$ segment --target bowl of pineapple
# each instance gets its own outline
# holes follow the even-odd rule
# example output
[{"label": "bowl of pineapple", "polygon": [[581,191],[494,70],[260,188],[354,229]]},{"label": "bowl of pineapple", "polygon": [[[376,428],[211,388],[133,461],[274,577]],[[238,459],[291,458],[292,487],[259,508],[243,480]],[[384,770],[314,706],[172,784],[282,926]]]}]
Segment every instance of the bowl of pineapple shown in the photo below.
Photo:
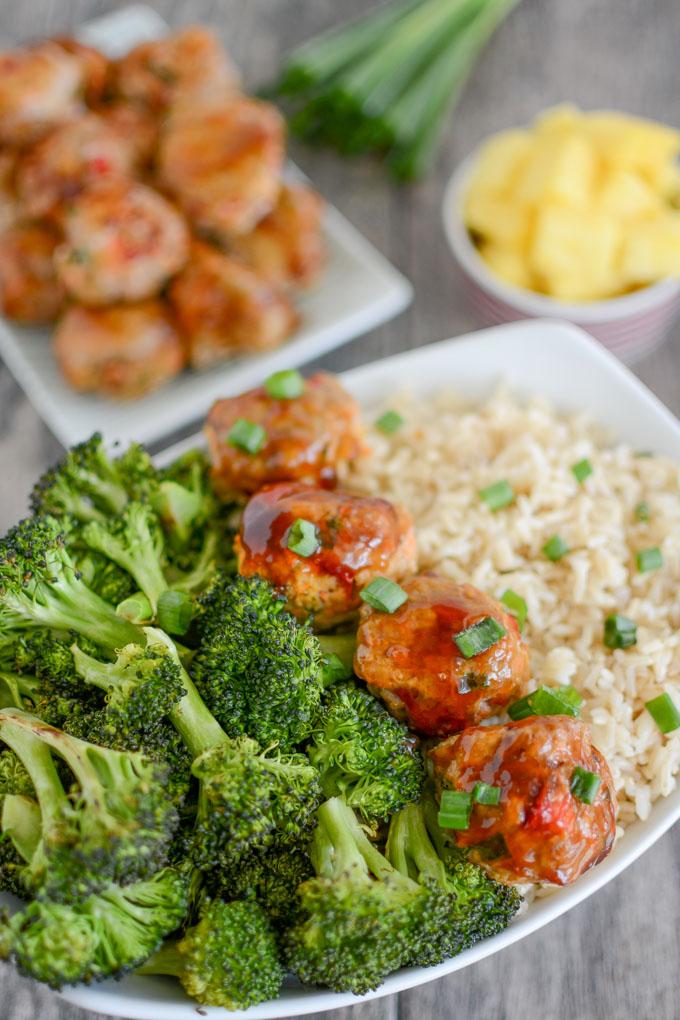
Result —
[{"label": "bowl of pineapple", "polygon": [[664,340],[680,306],[680,131],[665,125],[613,111],[584,112],[567,105],[544,111],[528,128],[512,129],[491,136],[452,174],[443,201],[444,227],[450,246],[469,285],[471,299],[485,323],[494,324],[532,317],[560,317],[582,326],[629,364],[639,359]]}]

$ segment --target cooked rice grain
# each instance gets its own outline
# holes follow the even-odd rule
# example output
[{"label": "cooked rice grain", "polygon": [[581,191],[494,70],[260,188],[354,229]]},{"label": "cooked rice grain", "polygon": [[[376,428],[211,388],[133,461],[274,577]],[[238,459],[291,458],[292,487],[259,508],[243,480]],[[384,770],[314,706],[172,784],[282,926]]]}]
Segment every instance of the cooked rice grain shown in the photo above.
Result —
[{"label": "cooked rice grain", "polygon": [[[422,569],[434,569],[459,581],[468,581],[498,598],[509,587],[524,597],[529,609],[524,635],[531,648],[535,682],[571,683],[586,696],[582,716],[590,723],[594,741],[609,761],[620,798],[620,825],[648,815],[653,801],[674,789],[680,764],[680,731],[663,737],[644,707],[644,702],[666,690],[680,706],[680,467],[666,457],[638,457],[630,447],[606,445],[606,436],[584,415],[561,416],[542,399],[521,404],[503,389],[481,407],[466,408],[451,393],[419,401],[404,395],[389,402],[407,421],[393,437],[374,432],[369,439],[375,455],[356,466],[345,481],[352,487],[402,503],[414,516]],[[637,645],[624,650],[608,650],[603,643],[604,619],[615,611],[637,621]],[[514,505],[492,513],[479,498],[479,489],[506,478],[517,493]],[[663,568],[642,575],[636,569],[636,551],[657,545],[663,552]],[[557,562],[548,561],[541,549],[552,534],[560,534],[571,551]],[[570,467],[586,457],[594,472],[579,486]],[[650,506],[649,522],[637,521],[634,508],[644,499]]]}]

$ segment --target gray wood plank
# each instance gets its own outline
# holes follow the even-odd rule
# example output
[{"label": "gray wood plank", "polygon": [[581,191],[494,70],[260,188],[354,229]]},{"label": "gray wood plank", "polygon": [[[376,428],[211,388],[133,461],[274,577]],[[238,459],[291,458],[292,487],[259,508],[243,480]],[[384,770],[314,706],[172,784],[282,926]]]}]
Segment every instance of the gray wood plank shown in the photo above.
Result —
[{"label": "gray wood plank", "polygon": [[[488,132],[525,120],[548,103],[570,99],[588,106],[615,106],[678,124],[677,55],[680,45],[680,10],[677,0],[524,0],[487,51],[466,90],[432,174],[419,185],[403,190],[389,184],[379,166],[362,161],[350,162],[293,143],[293,155],[320,188],[416,285],[416,301],[399,319],[323,359],[327,367],[338,370],[477,327],[441,230],[439,208],[444,182],[454,165]],[[474,1020],[584,1020],[613,1014],[624,1020],[655,1015],[656,1020],[676,1020],[678,941],[680,832],[672,831],[636,864],[599,894],[524,942],[469,969],[395,997],[322,1015],[330,1020],[446,1020],[454,1016]],[[259,84],[275,73],[281,55],[293,44],[365,8],[364,0],[153,0],[152,5],[173,25],[201,20],[216,27],[239,60],[249,84]],[[32,480],[58,453],[58,445],[41,424],[7,371],[0,367],[0,528],[4,528],[22,512]],[[27,0],[0,4],[0,40],[66,30],[77,22],[126,5],[120,0]],[[5,965],[0,968],[1,1016],[7,1020],[96,1020],[96,1014],[76,1010]],[[639,376],[676,412],[680,411],[680,328],[668,343],[637,367]]]}]

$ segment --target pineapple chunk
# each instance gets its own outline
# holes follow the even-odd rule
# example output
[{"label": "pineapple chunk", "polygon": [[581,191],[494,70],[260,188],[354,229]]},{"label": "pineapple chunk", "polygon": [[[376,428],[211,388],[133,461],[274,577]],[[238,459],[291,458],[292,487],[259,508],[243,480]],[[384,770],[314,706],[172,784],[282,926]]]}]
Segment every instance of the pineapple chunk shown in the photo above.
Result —
[{"label": "pineapple chunk", "polygon": [[670,277],[680,277],[680,211],[667,211],[656,219],[638,223],[625,240],[621,263],[621,272],[626,283],[633,285],[647,284],[659,279]]},{"label": "pineapple chunk", "polygon": [[629,168],[642,173],[655,185],[659,174],[680,153],[680,132],[670,126],[612,111],[598,111],[590,114],[585,118],[586,130],[596,150],[610,165]]},{"label": "pineapple chunk", "polygon": [[605,174],[604,180],[596,194],[596,202],[601,209],[624,219],[641,218],[656,214],[662,209],[661,200],[650,184],[637,174],[626,168],[613,168]]},{"label": "pineapple chunk", "polygon": [[464,219],[469,230],[485,239],[490,239],[503,245],[519,247],[526,245],[530,227],[530,216],[528,208],[508,198],[494,196],[482,190],[475,184],[467,194],[464,207]]},{"label": "pineapple chunk", "polygon": [[530,255],[531,266],[547,293],[564,300],[594,300],[611,295],[617,288],[616,259],[622,237],[615,217],[598,209],[569,209],[562,206],[546,204],[539,210]]},{"label": "pineapple chunk", "polygon": [[594,151],[582,132],[563,134],[550,133],[538,137],[525,170],[515,190],[519,202],[540,204],[546,202],[559,202],[574,209],[588,204],[594,191],[597,163]]},{"label": "pineapple chunk", "polygon": [[513,188],[533,145],[532,134],[526,130],[510,130],[493,135],[480,149],[474,172],[474,184],[482,191],[491,194],[504,194]]},{"label": "pineapple chunk", "polygon": [[563,103],[546,109],[534,119],[534,128],[538,134],[550,134],[571,132],[580,128],[584,117],[578,107],[569,103]]},{"label": "pineapple chunk", "polygon": [[479,247],[480,254],[491,270],[502,279],[515,286],[525,289],[535,289],[536,282],[530,268],[526,254],[514,248],[491,242],[485,242]]}]

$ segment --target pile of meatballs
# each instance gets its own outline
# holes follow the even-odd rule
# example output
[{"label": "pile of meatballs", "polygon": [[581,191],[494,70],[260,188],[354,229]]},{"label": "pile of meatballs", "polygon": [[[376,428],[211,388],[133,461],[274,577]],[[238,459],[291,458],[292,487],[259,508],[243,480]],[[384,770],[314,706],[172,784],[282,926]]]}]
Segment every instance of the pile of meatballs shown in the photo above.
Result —
[{"label": "pile of meatballs", "polygon": [[[478,782],[501,789],[498,804],[474,803],[468,828],[449,833],[501,881],[568,884],[605,857],[614,843],[617,802],[611,773],[582,720],[565,715],[534,715],[511,722],[493,723],[493,719],[541,682],[530,675],[530,656],[515,619],[501,602],[474,587],[431,572],[418,573],[416,538],[408,511],[380,498],[366,497],[339,486],[348,463],[367,454],[357,404],[334,378],[321,372],[305,380],[303,393],[292,399],[275,399],[264,387],[215,403],[206,424],[214,487],[226,502],[238,501],[243,505],[235,549],[239,574],[261,576],[284,593],[290,612],[319,631],[356,629],[355,673],[395,716],[405,721],[426,750],[437,788],[471,792]],[[481,653],[465,659],[453,639],[456,635],[490,616],[502,625],[503,636]],[[378,577],[397,581],[407,598],[395,611],[381,610],[361,601],[361,590]],[[302,556],[288,545],[291,527],[299,519],[314,525],[317,550]],[[572,793],[572,778],[577,768],[594,774],[600,781],[595,797],[587,802]],[[234,424],[245,421],[259,428],[262,441],[254,453],[233,443]]]},{"label": "pile of meatballs", "polygon": [[0,54],[0,308],[6,317],[20,324],[55,324],[54,352],[63,376],[75,389],[115,399],[136,399],[166,384],[186,366],[201,369],[234,355],[277,348],[295,329],[299,320],[293,301],[296,291],[315,282],[325,265],[321,198],[306,186],[282,181],[286,130],[276,108],[242,93],[237,72],[216,37],[202,27],[190,27],[159,40],[139,45],[117,62],[71,38],[58,38]]}]

